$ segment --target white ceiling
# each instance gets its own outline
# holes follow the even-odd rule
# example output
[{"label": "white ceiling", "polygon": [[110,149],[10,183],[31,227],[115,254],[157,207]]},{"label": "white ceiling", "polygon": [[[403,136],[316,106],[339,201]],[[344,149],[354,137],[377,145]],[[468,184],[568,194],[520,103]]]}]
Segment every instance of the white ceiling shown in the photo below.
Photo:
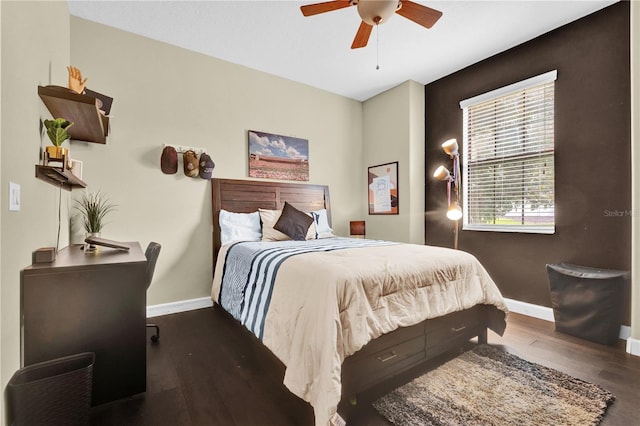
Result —
[{"label": "white ceiling", "polygon": [[428,30],[398,15],[380,25],[377,44],[375,27],[367,47],[356,50],[349,49],[360,22],[356,7],[351,7],[310,17],[303,17],[298,7],[318,1],[213,1],[166,0],[162,1],[68,0],[69,11],[72,15],[289,79],[354,99],[362,101],[408,80],[413,80],[425,84],[612,4],[618,0],[490,1],[417,1],[422,4],[443,12],[442,18]]}]

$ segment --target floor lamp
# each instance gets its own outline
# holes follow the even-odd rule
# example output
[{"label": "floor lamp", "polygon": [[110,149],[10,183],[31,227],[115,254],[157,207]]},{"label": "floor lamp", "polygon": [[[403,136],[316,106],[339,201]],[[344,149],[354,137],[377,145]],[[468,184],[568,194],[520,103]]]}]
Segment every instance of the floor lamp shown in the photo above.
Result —
[{"label": "floor lamp", "polygon": [[[454,249],[458,249],[458,231],[459,227],[458,223],[462,216],[462,210],[460,204],[459,194],[460,184],[460,174],[459,153],[458,144],[456,139],[449,139],[442,144],[442,148],[446,154],[448,154],[452,160],[452,170],[450,171],[445,167],[441,165],[433,172],[433,177],[441,181],[445,181],[447,185],[447,217],[454,222]],[[453,198],[452,196],[453,189]]]}]

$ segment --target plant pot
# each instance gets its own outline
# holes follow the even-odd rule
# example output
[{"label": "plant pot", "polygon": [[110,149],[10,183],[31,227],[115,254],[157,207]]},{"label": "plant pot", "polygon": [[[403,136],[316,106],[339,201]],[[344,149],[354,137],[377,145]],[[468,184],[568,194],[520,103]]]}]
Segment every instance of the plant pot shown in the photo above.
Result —
[{"label": "plant pot", "polygon": [[51,145],[45,147],[45,158],[44,165],[49,165],[49,162],[53,161],[62,163],[62,167],[66,170],[68,154],[68,149]]},{"label": "plant pot", "polygon": [[48,155],[50,159],[54,159],[61,160],[65,158],[63,157],[66,157],[68,150],[65,148],[51,145],[45,148]]},{"label": "plant pot", "polygon": [[[84,248],[84,252],[87,253],[95,253],[99,250],[99,246],[85,242]],[[102,233],[96,232],[98,233],[87,233],[85,234],[85,238],[90,237],[100,237]]]}]

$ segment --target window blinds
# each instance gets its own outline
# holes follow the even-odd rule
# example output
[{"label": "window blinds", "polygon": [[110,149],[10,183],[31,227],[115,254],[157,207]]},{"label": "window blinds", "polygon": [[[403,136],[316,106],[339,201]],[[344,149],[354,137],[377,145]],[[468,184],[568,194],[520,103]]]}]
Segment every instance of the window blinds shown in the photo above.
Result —
[{"label": "window blinds", "polygon": [[554,88],[557,72],[553,71],[461,102],[464,129],[463,146],[463,206],[464,214],[463,229],[521,232],[553,233],[555,229],[554,198]]}]

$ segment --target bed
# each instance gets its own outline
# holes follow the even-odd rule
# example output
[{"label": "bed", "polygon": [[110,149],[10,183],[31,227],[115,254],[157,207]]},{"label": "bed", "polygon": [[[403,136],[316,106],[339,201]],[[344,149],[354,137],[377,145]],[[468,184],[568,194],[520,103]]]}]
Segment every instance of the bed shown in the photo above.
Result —
[{"label": "bed", "polygon": [[[507,308],[497,288],[480,263],[471,254],[446,248],[335,237],[323,239],[306,238],[302,241],[246,242],[222,243],[225,224],[221,225],[221,213],[253,214],[293,208],[297,213],[324,211],[330,226],[331,208],[328,186],[317,185],[224,179],[212,179],[213,256],[214,268],[212,299],[253,332],[285,365],[284,383],[293,393],[307,401],[313,406],[317,425],[328,425],[341,399],[351,398],[374,386],[446,352],[461,348],[474,338],[480,343],[486,342],[488,328],[501,335],[505,329]],[[270,286],[258,287],[266,296],[252,308],[250,285],[238,290],[234,282],[248,282],[251,274],[273,276]],[[273,272],[250,272],[262,255],[282,256],[286,254]],[[246,276],[234,269],[236,264],[246,264]],[[252,262],[244,261],[249,252],[256,256]],[[231,302],[234,293],[246,300]],[[266,236],[266,222],[262,222],[263,230]]]}]

